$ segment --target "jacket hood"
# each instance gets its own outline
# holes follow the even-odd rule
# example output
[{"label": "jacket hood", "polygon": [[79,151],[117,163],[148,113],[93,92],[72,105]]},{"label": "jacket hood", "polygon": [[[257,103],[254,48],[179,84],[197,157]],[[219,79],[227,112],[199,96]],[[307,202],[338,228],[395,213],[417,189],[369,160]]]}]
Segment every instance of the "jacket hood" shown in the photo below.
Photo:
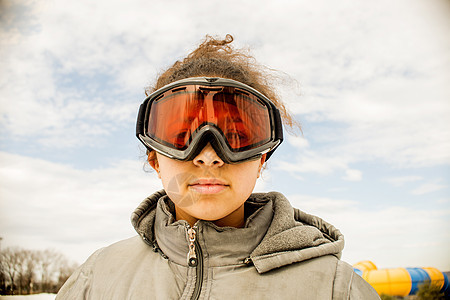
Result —
[{"label": "jacket hood", "polygon": [[[292,207],[287,199],[281,193],[271,192],[267,193],[253,193],[246,202],[246,205],[251,206],[254,212],[248,219],[255,219],[262,218],[261,208],[270,205],[273,211],[272,221],[259,230],[265,233],[254,249],[249,250],[246,262],[252,262],[259,273],[263,273],[282,266],[326,255],[334,255],[339,258],[344,246],[344,238],[338,229],[318,217],[303,212]],[[161,251],[156,241],[155,228],[155,223],[158,201],[163,198],[167,198],[165,191],[161,190],[145,199],[132,214],[131,219],[134,228],[147,244],[151,245],[155,251]],[[240,230],[236,229],[237,235]]]}]

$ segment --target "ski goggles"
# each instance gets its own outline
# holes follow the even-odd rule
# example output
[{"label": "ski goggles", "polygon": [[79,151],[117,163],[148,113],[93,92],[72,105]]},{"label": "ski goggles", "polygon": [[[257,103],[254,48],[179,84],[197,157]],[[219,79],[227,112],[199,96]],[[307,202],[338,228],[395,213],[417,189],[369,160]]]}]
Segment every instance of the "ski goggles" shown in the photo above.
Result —
[{"label": "ski goggles", "polygon": [[154,150],[167,157],[184,161],[194,159],[209,142],[219,157],[226,163],[236,163],[256,159],[267,153],[267,160],[275,149],[283,140],[282,125],[279,111],[268,98],[256,90],[242,83],[230,79],[216,78],[187,78],[167,85],[149,95],[141,105],[139,110],[136,129],[136,137],[150,150]]}]

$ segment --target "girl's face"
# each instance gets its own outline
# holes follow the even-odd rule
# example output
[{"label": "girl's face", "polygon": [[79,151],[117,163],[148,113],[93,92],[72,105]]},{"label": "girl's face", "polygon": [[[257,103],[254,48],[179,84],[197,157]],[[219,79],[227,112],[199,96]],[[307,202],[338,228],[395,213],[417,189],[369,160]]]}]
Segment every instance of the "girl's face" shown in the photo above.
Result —
[{"label": "girl's face", "polygon": [[220,226],[228,226],[239,227],[244,224],[244,203],[248,198],[253,190],[265,159],[265,154],[260,159],[234,164],[226,164],[218,156],[209,143],[192,161],[180,161],[168,158],[157,153],[156,160],[150,161],[150,165],[157,171],[166,192],[175,205],[177,220],[184,219],[192,225],[199,219],[213,221]]}]

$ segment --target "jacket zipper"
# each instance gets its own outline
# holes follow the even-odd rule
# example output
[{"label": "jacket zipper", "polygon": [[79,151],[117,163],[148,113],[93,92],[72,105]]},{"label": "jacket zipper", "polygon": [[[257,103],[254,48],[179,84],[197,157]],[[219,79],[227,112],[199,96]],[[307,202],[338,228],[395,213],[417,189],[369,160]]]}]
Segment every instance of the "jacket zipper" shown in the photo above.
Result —
[{"label": "jacket zipper", "polygon": [[191,299],[195,299],[195,300],[199,299],[200,294],[202,286],[203,276],[203,258],[202,251],[200,247],[199,243],[196,237],[197,233],[196,231],[197,227],[195,224],[193,227],[188,227],[189,249],[187,257],[188,261],[188,265],[191,267],[196,267],[196,280],[194,290]]}]

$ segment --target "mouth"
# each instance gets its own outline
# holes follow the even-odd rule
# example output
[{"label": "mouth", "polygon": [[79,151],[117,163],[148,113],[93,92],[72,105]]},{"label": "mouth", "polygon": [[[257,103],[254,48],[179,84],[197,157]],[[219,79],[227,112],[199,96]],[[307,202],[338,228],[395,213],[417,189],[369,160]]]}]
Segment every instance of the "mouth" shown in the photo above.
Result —
[{"label": "mouth", "polygon": [[214,194],[219,193],[226,189],[226,188],[230,186],[225,182],[221,180],[217,179],[197,179],[192,182],[188,184],[189,189],[193,190],[195,192],[202,194]]}]

